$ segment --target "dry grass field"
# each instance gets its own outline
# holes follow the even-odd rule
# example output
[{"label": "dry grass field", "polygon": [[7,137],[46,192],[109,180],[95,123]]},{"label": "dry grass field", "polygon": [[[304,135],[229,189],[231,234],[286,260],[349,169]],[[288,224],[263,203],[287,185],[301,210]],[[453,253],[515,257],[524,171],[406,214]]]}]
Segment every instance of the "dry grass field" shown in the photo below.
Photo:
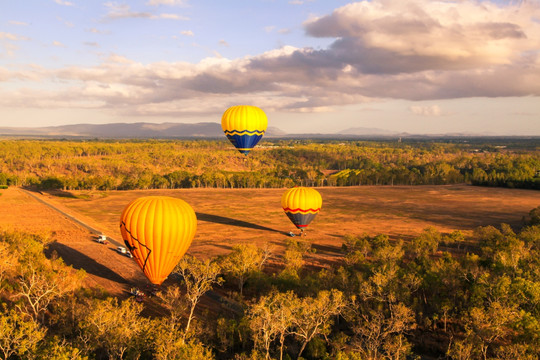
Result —
[{"label": "dry grass field", "polygon": [[[308,228],[306,240],[311,241],[316,252],[308,260],[310,264],[324,266],[339,257],[343,236],[366,234],[387,234],[393,239],[409,239],[417,235],[426,227],[432,226],[445,233],[460,229],[468,236],[476,226],[497,225],[503,222],[519,228],[530,210],[540,205],[539,191],[454,185],[450,186],[380,186],[318,188],[323,198],[323,206],[321,212]],[[243,243],[270,244],[274,249],[274,261],[279,261],[290,231],[297,232],[280,207],[280,198],[285,189],[181,189],[168,190],[90,192],[86,191],[49,193],[36,195],[76,218],[120,242],[119,217],[124,207],[132,200],[141,196],[160,195],[179,197],[191,204],[198,216],[197,233],[188,253],[204,259],[229,252],[232,246]],[[50,236],[56,242],[53,247],[68,263],[89,273],[89,285],[98,284],[113,293],[120,294],[134,284],[145,284],[145,279],[133,261],[116,253],[114,244],[101,245],[94,241],[92,233],[19,189],[0,190],[0,230],[18,230]]]}]

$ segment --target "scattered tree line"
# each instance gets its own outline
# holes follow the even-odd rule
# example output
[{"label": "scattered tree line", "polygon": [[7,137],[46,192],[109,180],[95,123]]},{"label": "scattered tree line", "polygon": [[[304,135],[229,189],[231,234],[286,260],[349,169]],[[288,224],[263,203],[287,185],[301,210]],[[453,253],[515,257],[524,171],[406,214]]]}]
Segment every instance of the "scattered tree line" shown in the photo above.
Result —
[{"label": "scattered tree line", "polygon": [[[356,234],[343,238],[342,253],[331,265],[324,268],[309,266],[310,254],[315,251],[307,241],[291,238],[283,255],[272,254],[272,248],[243,244],[234,246],[228,255],[204,260],[186,256],[181,260],[172,276],[173,283],[161,289],[155,298],[166,310],[162,315],[144,315],[144,303],[108,297],[102,290],[82,287],[85,272],[65,266],[51,249],[46,238],[21,233],[1,232],[0,238],[0,359],[233,359],[237,360],[284,359],[396,360],[428,357],[454,360],[537,359],[540,349],[540,206],[530,212],[530,222],[516,233],[509,225],[478,227],[468,239],[459,230],[443,235],[434,228],[427,228],[410,242],[392,241],[385,235],[372,236]],[[204,295],[211,293],[220,299],[221,310],[200,306]],[[267,266],[269,257],[280,266]]]},{"label": "scattered tree line", "polygon": [[264,141],[246,157],[238,153],[227,140],[102,141],[5,140],[0,142],[0,185],[34,186],[44,189],[85,190],[117,190],[212,187],[223,188],[278,188],[295,186],[412,185],[469,183],[476,185],[540,189],[540,158],[537,144],[524,141],[499,145],[470,142],[465,143],[421,141],[395,142],[385,141],[304,141],[282,140]]}]

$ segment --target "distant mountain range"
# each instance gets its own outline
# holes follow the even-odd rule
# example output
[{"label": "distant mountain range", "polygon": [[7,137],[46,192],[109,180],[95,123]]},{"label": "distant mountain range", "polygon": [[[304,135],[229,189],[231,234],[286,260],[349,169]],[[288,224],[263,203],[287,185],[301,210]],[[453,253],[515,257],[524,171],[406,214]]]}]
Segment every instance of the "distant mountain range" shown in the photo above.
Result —
[{"label": "distant mountain range", "polygon": [[[65,137],[106,138],[183,138],[200,137],[207,138],[224,136],[220,123],[204,122],[192,124],[178,123],[163,123],[159,124],[139,122],[139,123],[121,123],[99,124],[78,124],[57,126],[39,127],[0,127],[0,135],[25,136]],[[269,127],[267,131],[267,136],[281,136],[286,133],[274,127]]]},{"label": "distant mountain range", "polygon": [[[215,138],[224,136],[220,123],[204,122],[192,124],[180,123],[163,123],[159,124],[140,122],[138,123],[81,124],[41,127],[0,127],[0,136],[27,137],[47,137],[56,138],[61,137],[72,138],[160,138],[164,139],[171,138]],[[265,137],[284,138],[317,138],[322,139],[373,138],[384,138],[455,137],[473,137],[498,136],[492,133],[458,133],[432,134],[428,135],[403,133],[376,128],[356,127],[346,129],[333,134],[316,133],[294,134],[288,134],[275,127],[268,127]]]}]

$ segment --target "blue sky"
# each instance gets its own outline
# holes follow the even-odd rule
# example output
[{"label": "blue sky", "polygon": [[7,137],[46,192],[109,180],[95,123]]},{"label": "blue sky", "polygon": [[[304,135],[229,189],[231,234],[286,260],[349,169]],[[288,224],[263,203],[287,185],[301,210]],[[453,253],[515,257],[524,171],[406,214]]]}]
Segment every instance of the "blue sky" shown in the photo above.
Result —
[{"label": "blue sky", "polygon": [[0,126],[42,126],[84,123],[137,122],[219,122],[223,112],[231,105],[248,104],[259,106],[267,113],[270,125],[288,132],[336,132],[355,126],[426,134],[453,132],[487,133],[501,135],[540,135],[540,1],[461,1],[379,0],[354,2],[335,0],[212,0],[83,1],[79,0],[0,0]]}]

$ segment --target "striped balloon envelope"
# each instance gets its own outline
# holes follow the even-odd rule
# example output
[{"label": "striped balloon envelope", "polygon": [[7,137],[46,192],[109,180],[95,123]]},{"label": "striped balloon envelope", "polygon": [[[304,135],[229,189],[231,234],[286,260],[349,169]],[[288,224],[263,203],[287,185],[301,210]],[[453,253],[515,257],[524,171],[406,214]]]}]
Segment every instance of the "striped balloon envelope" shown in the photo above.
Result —
[{"label": "striped balloon envelope", "polygon": [[266,115],[260,108],[248,105],[239,105],[228,108],[223,114],[221,123],[223,131],[232,144],[236,147],[238,151],[245,155],[247,155],[260,140],[263,136],[267,128],[268,123]]},{"label": "striped balloon envelope", "polygon": [[281,204],[286,214],[296,227],[300,229],[306,228],[319,212],[322,205],[322,198],[319,192],[313,188],[301,187],[295,187],[286,191],[281,198]]},{"label": "striped balloon envelope", "polygon": [[154,284],[159,285],[167,278],[188,249],[196,232],[197,220],[195,213],[191,206],[181,199],[164,196],[149,196],[136,199],[127,205],[121,214],[120,229],[124,242],[147,278]]}]

